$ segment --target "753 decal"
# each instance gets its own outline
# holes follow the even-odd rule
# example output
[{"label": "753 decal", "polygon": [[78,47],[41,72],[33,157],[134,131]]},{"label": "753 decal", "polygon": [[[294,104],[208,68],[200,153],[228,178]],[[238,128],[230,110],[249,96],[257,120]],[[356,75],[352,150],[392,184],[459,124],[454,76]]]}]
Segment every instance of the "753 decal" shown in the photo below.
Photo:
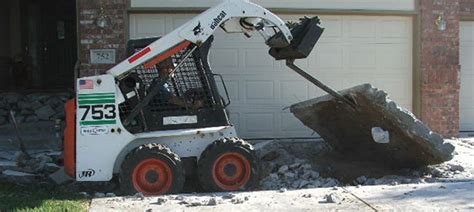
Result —
[{"label": "753 decal", "polygon": [[85,110],[81,118],[81,121],[85,121],[88,116],[90,112],[92,120],[112,119],[116,119],[116,109],[115,105],[110,104],[108,105],[87,105],[79,106],[79,109],[83,109]]},{"label": "753 decal", "polygon": [[114,93],[96,93],[94,94],[79,94],[78,99],[78,117],[80,120],[80,125],[84,126],[91,125],[95,125],[116,124],[117,112],[117,108],[115,104],[115,97]]}]

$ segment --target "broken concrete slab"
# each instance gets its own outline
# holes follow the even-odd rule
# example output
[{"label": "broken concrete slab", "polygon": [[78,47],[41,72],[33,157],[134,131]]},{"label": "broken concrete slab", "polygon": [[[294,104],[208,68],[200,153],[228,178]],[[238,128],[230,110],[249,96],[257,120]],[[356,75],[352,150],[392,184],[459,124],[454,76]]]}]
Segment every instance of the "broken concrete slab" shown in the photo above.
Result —
[{"label": "broken concrete slab", "polygon": [[[389,99],[387,93],[368,84],[364,84],[340,91],[341,94],[354,100],[358,106],[356,110],[328,95],[298,103],[291,106],[290,111],[305,125],[315,131],[335,149],[349,159],[377,161],[386,165],[396,167],[416,167],[440,163],[452,159],[454,146],[445,142],[440,135],[432,131],[409,111],[400,107],[393,101]],[[373,136],[372,131],[379,132]]]},{"label": "broken concrete slab", "polygon": [[55,112],[50,105],[44,105],[44,106],[38,109],[37,108],[36,114],[40,120],[49,120],[49,118],[55,114]]},{"label": "broken concrete slab", "polygon": [[16,164],[16,162],[7,160],[1,160],[0,158],[0,167],[14,167],[18,166]]},{"label": "broken concrete slab", "polygon": [[11,170],[6,170],[2,172],[2,174],[7,176],[22,177],[36,176],[36,175],[29,173],[17,171]]}]

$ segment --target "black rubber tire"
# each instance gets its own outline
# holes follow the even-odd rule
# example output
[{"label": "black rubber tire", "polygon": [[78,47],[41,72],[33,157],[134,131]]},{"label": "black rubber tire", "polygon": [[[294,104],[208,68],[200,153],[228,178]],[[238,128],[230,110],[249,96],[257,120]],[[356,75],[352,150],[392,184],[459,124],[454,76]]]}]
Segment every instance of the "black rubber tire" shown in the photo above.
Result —
[{"label": "black rubber tire", "polygon": [[[182,162],[179,156],[164,145],[152,143],[139,146],[134,150],[129,153],[122,164],[121,169],[119,176],[120,186],[122,191],[126,194],[132,195],[141,191],[134,187],[133,179],[133,173],[135,168],[143,161],[150,159],[157,159],[167,164],[171,170],[172,178],[172,182],[170,187],[165,191],[159,194],[169,194],[181,192],[183,188],[185,179],[185,174]],[[145,195],[160,195],[158,194],[148,194],[141,192]]]},{"label": "black rubber tire", "polygon": [[[258,181],[259,177],[260,165],[259,160],[252,145],[242,139],[233,137],[234,138],[226,138],[218,140],[209,145],[202,153],[199,159],[198,164],[198,177],[201,185],[204,190],[209,192],[218,191],[236,191],[249,190],[253,188]],[[251,170],[250,177],[248,181],[243,185],[236,189],[225,189],[220,187],[213,176],[213,170],[214,164],[219,157],[226,153],[231,153],[229,152],[237,153],[241,155],[249,162]]]}]

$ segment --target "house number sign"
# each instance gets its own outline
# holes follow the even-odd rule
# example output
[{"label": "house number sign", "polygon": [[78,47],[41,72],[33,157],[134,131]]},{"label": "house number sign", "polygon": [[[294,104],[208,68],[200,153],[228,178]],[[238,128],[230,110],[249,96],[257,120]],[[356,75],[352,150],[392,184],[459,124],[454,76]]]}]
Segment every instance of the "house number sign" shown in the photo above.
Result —
[{"label": "house number sign", "polygon": [[116,62],[115,57],[116,59],[116,50],[114,49],[91,49],[90,52],[90,56],[91,64],[115,64]]}]

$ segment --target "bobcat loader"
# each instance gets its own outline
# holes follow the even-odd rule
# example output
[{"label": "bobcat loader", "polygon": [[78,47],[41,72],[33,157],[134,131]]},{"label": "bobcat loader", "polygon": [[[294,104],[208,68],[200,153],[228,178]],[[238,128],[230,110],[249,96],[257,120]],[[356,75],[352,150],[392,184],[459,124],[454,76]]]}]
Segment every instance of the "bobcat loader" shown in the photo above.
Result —
[{"label": "bobcat loader", "polygon": [[[230,102],[225,85],[220,75],[213,73],[208,61],[208,56],[215,30],[220,27],[227,33],[240,33],[246,36],[258,33],[269,48],[269,54],[278,60],[286,60],[288,66],[307,79],[349,104],[353,104],[294,65],[294,60],[307,57],[323,32],[318,17],[302,18],[299,23],[287,24],[270,11],[247,0],[227,0],[209,9],[161,38],[149,38],[129,41],[128,47],[129,57],[101,75],[78,78],[76,82],[76,96],[66,103],[66,126],[64,143],[65,167],[66,173],[78,181],[109,181],[114,177],[118,177],[122,191],[130,194],[141,192],[146,195],[156,195],[180,192],[183,187],[185,176],[190,174],[195,170],[202,188],[208,191],[229,191],[250,189],[258,181],[259,163],[251,144],[239,138],[234,126],[230,123],[226,108]],[[225,98],[218,92],[218,83],[222,83]]]}]

